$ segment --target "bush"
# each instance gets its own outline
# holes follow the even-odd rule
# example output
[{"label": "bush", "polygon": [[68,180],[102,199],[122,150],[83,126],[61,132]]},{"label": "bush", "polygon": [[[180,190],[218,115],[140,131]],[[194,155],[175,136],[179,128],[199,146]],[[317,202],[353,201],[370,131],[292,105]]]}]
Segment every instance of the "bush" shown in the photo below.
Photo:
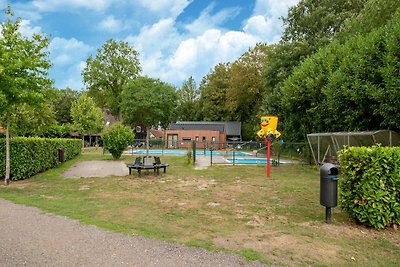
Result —
[{"label": "bush", "polygon": [[[64,159],[67,160],[71,159],[80,153],[82,144],[80,139],[59,139],[37,138],[15,137],[10,140],[10,178],[13,180],[18,180],[25,179],[36,174],[49,169],[55,167],[60,163],[58,159],[58,149],[63,148],[64,150]],[[5,167],[6,161],[5,154],[5,139],[0,139],[0,177],[5,177]]]},{"label": "bush", "polygon": [[133,132],[130,128],[123,125],[119,122],[117,122],[108,127],[103,131],[103,135],[102,139],[105,147],[112,155],[114,159],[119,159],[127,146],[132,143],[134,137]]},{"label": "bush", "polygon": [[400,147],[393,148],[377,146],[371,147],[351,147],[342,150],[339,155],[339,161],[343,171],[343,176],[340,180],[340,207],[355,219],[363,224],[377,228],[383,228],[392,224],[400,224]]}]

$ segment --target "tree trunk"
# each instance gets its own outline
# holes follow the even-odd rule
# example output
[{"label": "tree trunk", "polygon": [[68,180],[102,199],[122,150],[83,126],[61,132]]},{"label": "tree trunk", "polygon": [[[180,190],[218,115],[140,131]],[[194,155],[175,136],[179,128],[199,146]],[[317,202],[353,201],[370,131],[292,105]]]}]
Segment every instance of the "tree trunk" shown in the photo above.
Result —
[{"label": "tree trunk", "polygon": [[9,131],[10,123],[10,115],[8,112],[6,115],[6,167],[5,180],[5,184],[6,186],[10,184],[10,145],[10,135]]},{"label": "tree trunk", "polygon": [[146,127],[146,158],[148,157],[149,151],[149,142],[150,134],[149,127]]},{"label": "tree trunk", "polygon": [[83,150],[85,146],[84,145],[84,134],[82,137],[82,148]]}]

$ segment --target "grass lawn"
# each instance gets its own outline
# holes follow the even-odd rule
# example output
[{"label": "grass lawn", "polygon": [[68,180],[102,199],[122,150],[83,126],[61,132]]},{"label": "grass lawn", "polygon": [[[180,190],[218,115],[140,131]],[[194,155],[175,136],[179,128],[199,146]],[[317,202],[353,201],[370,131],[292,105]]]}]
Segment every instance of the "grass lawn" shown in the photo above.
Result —
[{"label": "grass lawn", "polygon": [[[132,176],[96,178],[62,178],[61,173],[79,161],[107,159],[111,161],[111,156],[103,156],[99,150],[86,153],[51,170],[26,180],[14,182],[8,187],[0,186],[0,196],[13,202],[38,207],[44,211],[67,216],[88,224],[93,224],[130,235],[138,235],[187,244],[213,250],[222,250],[239,254],[250,260],[256,260],[281,265],[344,266],[400,266],[400,233],[390,229],[379,231],[357,225],[337,208],[333,208],[332,225],[325,224],[325,208],[319,204],[319,173],[315,168],[308,166],[287,166],[273,167],[270,180],[265,177],[265,166],[212,166],[205,170],[195,170],[192,165],[187,165],[187,157],[163,156],[162,160],[170,164],[166,173],[157,177],[151,172],[138,177],[136,171]],[[124,156],[125,162],[133,162],[134,157]]]}]

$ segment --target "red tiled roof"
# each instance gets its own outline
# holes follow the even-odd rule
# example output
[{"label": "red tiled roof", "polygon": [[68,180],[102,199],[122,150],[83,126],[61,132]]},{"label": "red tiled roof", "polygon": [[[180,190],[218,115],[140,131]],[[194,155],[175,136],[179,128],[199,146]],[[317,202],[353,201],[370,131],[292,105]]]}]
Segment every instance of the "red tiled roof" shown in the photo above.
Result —
[{"label": "red tiled roof", "polygon": [[164,135],[164,131],[160,130],[152,129],[150,129],[150,132],[157,138],[162,138]]}]

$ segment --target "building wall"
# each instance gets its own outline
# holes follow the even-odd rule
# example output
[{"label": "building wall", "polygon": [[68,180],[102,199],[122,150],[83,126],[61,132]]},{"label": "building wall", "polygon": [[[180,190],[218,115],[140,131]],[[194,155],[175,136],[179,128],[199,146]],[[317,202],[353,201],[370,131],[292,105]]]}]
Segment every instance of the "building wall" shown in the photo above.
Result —
[{"label": "building wall", "polygon": [[[221,134],[219,131],[201,130],[166,130],[167,142],[167,146],[169,147],[173,146],[177,148],[186,148],[192,146],[192,141],[197,141],[197,148],[204,148],[204,144],[208,149],[211,145],[212,140],[217,143],[222,142],[226,142],[226,134],[224,133]],[[176,134],[177,138],[175,144],[171,144],[171,136]],[[215,149],[219,149],[223,148],[222,145],[216,144],[214,146]]]}]

